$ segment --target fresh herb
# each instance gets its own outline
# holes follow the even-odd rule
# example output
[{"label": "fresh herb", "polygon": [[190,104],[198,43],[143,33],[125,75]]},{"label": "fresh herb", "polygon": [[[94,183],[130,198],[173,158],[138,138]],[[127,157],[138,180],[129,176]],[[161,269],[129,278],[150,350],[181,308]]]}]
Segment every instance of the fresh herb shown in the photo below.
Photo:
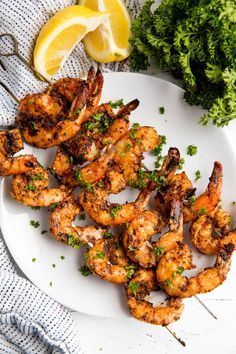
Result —
[{"label": "fresh herb", "polygon": [[159,106],[159,112],[160,114],[164,114],[165,113],[165,109],[162,105],[160,108]]},{"label": "fresh herb", "polygon": [[183,271],[184,273],[185,268],[183,267],[178,267],[177,269],[177,273],[178,275],[182,275]]},{"label": "fresh herb", "polygon": [[192,196],[188,198],[188,203],[189,201],[190,205],[193,205],[195,203],[196,197]]},{"label": "fresh herb", "polygon": [[182,170],[185,163],[185,159],[183,158],[181,158],[179,164],[178,169],[181,170]]},{"label": "fresh herb", "polygon": [[69,233],[68,236],[68,245],[72,246],[74,249],[78,249],[79,248],[81,244],[79,240],[71,233]]},{"label": "fresh herb", "polygon": [[104,188],[105,184],[104,185],[104,181],[100,181],[99,180],[98,185],[100,188]]},{"label": "fresh herb", "polygon": [[37,187],[36,186],[32,184],[29,184],[25,186],[25,190],[30,191],[36,191],[37,189]]},{"label": "fresh herb", "polygon": [[39,206],[31,206],[31,209],[36,211],[37,210],[41,209],[40,208]]},{"label": "fresh herb", "polygon": [[236,201],[233,201],[232,204],[233,205],[235,206],[236,205]]},{"label": "fresh herb", "polygon": [[232,215],[229,215],[229,219],[228,223],[230,226],[233,222],[233,218]]},{"label": "fresh herb", "polygon": [[56,264],[52,264],[52,267],[55,268],[56,268]]},{"label": "fresh herb", "polygon": [[32,105],[34,102],[34,98],[32,98],[28,100],[28,105]]},{"label": "fresh herb", "polygon": [[129,251],[135,251],[137,249],[131,245],[129,245],[128,248]]},{"label": "fresh herb", "polygon": [[95,126],[94,122],[90,121],[89,121],[85,123],[85,126],[88,131],[93,131]]},{"label": "fresh herb", "polygon": [[139,286],[139,284],[134,281],[130,281],[129,285],[128,286],[129,288],[135,296],[136,296]]},{"label": "fresh herb", "polygon": [[91,183],[87,183],[85,187],[87,192],[91,192],[91,194],[94,190],[94,188],[92,184]]},{"label": "fresh herb", "polygon": [[32,262],[36,262],[36,258],[32,258]]},{"label": "fresh herb", "polygon": [[147,69],[152,60],[161,70],[171,71],[175,77],[182,79],[185,90],[184,98],[191,105],[200,105],[209,111],[201,117],[200,121],[204,126],[211,122],[219,127],[228,125],[230,121],[236,118],[236,66],[235,43],[235,15],[236,11],[235,0],[163,0],[159,6],[152,10],[153,0],[148,0],[144,5],[139,15],[132,24],[132,31],[131,44],[133,48],[131,56],[131,65],[133,70],[140,70]]},{"label": "fresh herb", "polygon": [[64,260],[66,258],[64,256],[60,256],[61,260]]},{"label": "fresh herb", "polygon": [[49,284],[50,287],[52,287],[52,280]]},{"label": "fresh herb", "polygon": [[187,148],[187,154],[191,156],[193,156],[197,154],[197,149],[198,151],[197,146],[193,145],[189,145]]},{"label": "fresh herb", "polygon": [[48,211],[50,211],[57,207],[59,203],[55,203],[57,202],[53,203],[48,207]]},{"label": "fresh herb", "polygon": [[80,172],[76,170],[74,174],[74,176],[76,180],[76,181],[81,182],[79,181],[83,181],[83,179]]},{"label": "fresh herb", "polygon": [[112,108],[115,109],[119,108],[119,107],[124,105],[123,99],[120,99],[114,102],[110,101],[109,103]]},{"label": "fresh herb", "polygon": [[41,233],[42,235],[47,233],[47,230],[42,230]]},{"label": "fresh herb", "polygon": [[160,256],[164,253],[164,247],[153,247],[153,249],[152,249],[155,254],[155,255],[159,257]]},{"label": "fresh herb", "polygon": [[105,253],[102,251],[96,251],[96,253],[93,257],[93,259],[104,259],[105,257]]},{"label": "fresh herb", "polygon": [[79,116],[81,112],[81,109],[79,107],[76,111],[76,114]]},{"label": "fresh herb", "polygon": [[139,144],[141,143],[141,139],[136,137],[137,132],[138,134],[139,123],[134,123],[130,131],[129,136],[132,139]]},{"label": "fresh herb", "polygon": [[33,175],[31,179],[34,181],[42,180],[45,178],[39,173],[35,173],[34,176]]},{"label": "fresh herb", "polygon": [[129,280],[133,275],[134,275],[136,267],[132,265],[127,265],[129,266],[125,266],[124,268],[127,274],[128,275],[126,275]]},{"label": "fresh herb", "polygon": [[92,118],[97,121],[100,122],[104,116],[103,113],[97,113],[93,115],[92,114]]},{"label": "fresh herb", "polygon": [[80,271],[82,275],[87,277],[88,275],[92,274],[91,270],[90,269],[87,265],[84,265],[80,267],[79,271]]},{"label": "fresh herb", "polygon": [[104,234],[103,235],[104,238],[109,238],[113,236],[113,234],[107,230],[106,230]]},{"label": "fresh herb", "polygon": [[40,225],[39,221],[31,220],[30,221],[30,225],[34,227],[34,228],[38,228]]},{"label": "fresh herb", "polygon": [[156,148],[152,150],[152,152],[156,157],[157,158],[155,163],[155,167],[158,168],[161,166],[161,162],[163,158],[162,156],[162,152],[163,148],[167,141],[166,136],[162,135],[158,138],[160,139],[159,144],[155,147]]},{"label": "fresh herb", "polygon": [[195,181],[198,181],[201,177],[202,179],[202,176],[200,170],[197,170],[195,173]]},{"label": "fresh herb", "polygon": [[111,207],[110,210],[110,214],[112,218],[116,218],[115,217],[118,211],[122,210],[122,206],[120,205],[116,205],[118,206]]},{"label": "fresh herb", "polygon": [[173,288],[172,281],[169,279],[168,279],[164,281],[164,284],[166,287]]},{"label": "fresh herb", "polygon": [[208,214],[207,213],[207,212],[206,208],[202,207],[204,208],[201,208],[198,214],[199,216],[204,215]]},{"label": "fresh herb", "polygon": [[79,215],[79,220],[85,220],[86,216],[85,213],[83,213]]}]

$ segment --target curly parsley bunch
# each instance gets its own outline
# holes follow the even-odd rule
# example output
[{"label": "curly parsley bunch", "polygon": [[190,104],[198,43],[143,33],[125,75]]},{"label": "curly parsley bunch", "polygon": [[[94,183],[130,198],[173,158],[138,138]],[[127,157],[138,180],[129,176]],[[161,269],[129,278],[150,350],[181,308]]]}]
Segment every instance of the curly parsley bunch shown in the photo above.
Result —
[{"label": "curly parsley bunch", "polygon": [[154,1],[148,0],[144,6],[139,16],[132,24],[132,31],[133,35],[131,39],[133,50],[131,57],[132,69],[137,70],[147,69],[150,57],[160,69],[171,71],[177,78],[183,79],[186,101],[191,105],[200,105],[209,111],[200,120],[204,126],[210,121],[218,127],[222,127],[228,124],[231,120],[236,118],[236,0],[163,0],[159,7],[154,10],[151,9]]}]

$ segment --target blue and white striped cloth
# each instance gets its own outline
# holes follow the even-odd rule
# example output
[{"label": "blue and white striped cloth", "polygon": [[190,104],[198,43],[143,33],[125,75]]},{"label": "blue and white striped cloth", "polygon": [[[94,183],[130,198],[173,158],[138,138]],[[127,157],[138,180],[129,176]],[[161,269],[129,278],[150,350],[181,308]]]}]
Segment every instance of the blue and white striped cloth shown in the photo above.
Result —
[{"label": "blue and white striped cloth", "polygon": [[0,354],[13,354],[18,353],[23,354],[78,354],[83,353],[78,338],[78,334],[70,314],[67,309],[43,293],[27,280],[18,275],[14,263],[9,256],[4,242],[0,238]]}]

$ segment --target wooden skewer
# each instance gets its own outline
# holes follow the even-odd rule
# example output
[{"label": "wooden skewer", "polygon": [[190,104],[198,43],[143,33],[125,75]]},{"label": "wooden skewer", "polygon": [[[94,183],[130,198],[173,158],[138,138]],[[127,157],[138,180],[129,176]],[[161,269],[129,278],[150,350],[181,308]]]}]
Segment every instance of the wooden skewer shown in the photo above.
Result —
[{"label": "wooden skewer", "polygon": [[171,330],[168,326],[164,326],[168,331],[181,345],[185,347],[186,345],[186,344],[181,338],[176,335],[176,333]]},{"label": "wooden skewer", "polygon": [[4,83],[0,81],[0,84],[5,90],[12,98],[18,105],[20,102],[20,101],[16,96]]}]

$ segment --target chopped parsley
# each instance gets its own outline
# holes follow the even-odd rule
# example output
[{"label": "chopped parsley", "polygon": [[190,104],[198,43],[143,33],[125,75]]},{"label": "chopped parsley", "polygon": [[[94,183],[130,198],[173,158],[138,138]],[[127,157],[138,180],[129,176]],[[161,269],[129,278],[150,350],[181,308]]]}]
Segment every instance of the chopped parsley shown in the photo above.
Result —
[{"label": "chopped parsley", "polygon": [[36,186],[32,184],[29,184],[25,186],[25,190],[30,191],[36,191],[37,189],[37,187]]},{"label": "chopped parsley", "polygon": [[85,126],[88,131],[93,131],[95,126],[95,123],[91,121],[89,121],[85,123]]},{"label": "chopped parsley", "polygon": [[76,114],[79,116],[81,112],[81,109],[79,107],[76,111]]},{"label": "chopped parsley", "polygon": [[34,98],[32,98],[28,100],[28,105],[32,105],[34,102]]},{"label": "chopped parsley", "polygon": [[202,176],[200,170],[197,170],[195,173],[195,181],[200,180],[198,179],[202,178]]},{"label": "chopped parsley", "polygon": [[36,262],[36,258],[32,258],[32,262]]},{"label": "chopped parsley", "polygon": [[232,204],[233,205],[235,206],[236,205],[236,201],[233,201]]},{"label": "chopped parsley", "polygon": [[50,211],[57,207],[59,203],[55,203],[57,202],[53,203],[48,207],[48,211]]},{"label": "chopped parsley", "polygon": [[122,210],[122,206],[120,205],[116,205],[118,206],[111,207],[110,210],[110,214],[112,218],[116,218],[115,217],[118,211]]},{"label": "chopped parsley", "polygon": [[34,176],[33,175],[31,179],[34,181],[42,180],[45,178],[39,173],[35,173]]},{"label": "chopped parsley", "polygon": [[83,181],[83,179],[80,172],[76,170],[74,174],[74,176],[76,180],[76,181],[81,182],[79,181]]},{"label": "chopped parsley", "polygon": [[164,285],[171,288],[173,287],[172,282],[170,279],[168,279],[164,281]]},{"label": "chopped parsley", "polygon": [[119,107],[124,105],[123,99],[120,99],[114,102],[110,101],[109,103],[112,108],[115,109],[119,108]]},{"label": "chopped parsley", "polygon": [[68,235],[68,245],[72,246],[74,249],[78,249],[79,248],[81,244],[79,240],[71,233],[69,234]]},{"label": "chopped parsley", "polygon": [[42,235],[47,233],[47,230],[42,230],[41,233]]},{"label": "chopped parsley", "polygon": [[63,260],[66,258],[64,256],[60,256],[60,259]]},{"label": "chopped parsley", "polygon": [[139,123],[134,123],[130,131],[129,136],[130,138],[135,140],[135,142],[140,143],[141,143],[141,139],[137,138],[136,135],[138,131],[139,125],[140,127]]},{"label": "chopped parsley", "polygon": [[179,164],[178,169],[181,170],[182,170],[185,163],[185,159],[183,158],[181,158]]},{"label": "chopped parsley", "polygon": [[165,109],[162,105],[160,108],[159,106],[159,112],[160,114],[164,114],[165,113]]},{"label": "chopped parsley", "polygon": [[159,136],[160,141],[158,145],[152,150],[152,152],[156,157],[157,158],[155,163],[155,167],[158,168],[161,166],[161,162],[163,158],[162,153],[163,147],[166,143],[167,141],[166,136],[162,135]]},{"label": "chopped parsley", "polygon": [[86,191],[89,192],[93,192],[94,190],[94,188],[92,184],[91,183],[87,183],[85,189],[86,187]]},{"label": "chopped parsley", "polygon": [[52,287],[52,280],[49,284],[50,287]]},{"label": "chopped parsley", "polygon": [[136,267],[132,265],[127,265],[129,266],[125,266],[124,268],[127,274],[127,278],[129,279],[134,275]]},{"label": "chopped parsley", "polygon": [[56,264],[52,264],[52,267],[55,268],[56,268]]},{"label": "chopped parsley", "polygon": [[104,238],[109,238],[113,236],[113,234],[109,231],[107,229],[103,235]]},{"label": "chopped parsley", "polygon": [[131,251],[135,251],[137,249],[130,244],[128,247],[128,250]]},{"label": "chopped parsley", "polygon": [[201,208],[198,214],[199,216],[207,214],[207,212],[206,208],[202,207],[204,208]]},{"label": "chopped parsley", "polygon": [[85,213],[83,213],[79,215],[79,220],[85,220],[86,216]]},{"label": "chopped parsley", "polygon": [[97,251],[95,255],[94,254],[93,259],[104,259],[105,257],[105,253],[102,251]]},{"label": "chopped parsley", "polygon": [[97,121],[100,122],[104,116],[103,113],[97,113],[93,115],[92,114],[92,118]]},{"label": "chopped parsley", "polygon": [[79,270],[83,276],[87,276],[93,273],[91,272],[90,268],[86,265],[82,265],[84,266],[81,266]]},{"label": "chopped parsley", "polygon": [[40,208],[39,206],[31,206],[31,209],[36,211],[37,210],[41,209]]},{"label": "chopped parsley", "polygon": [[196,197],[192,196],[188,199],[188,202],[191,204],[189,205],[193,205],[195,203]]},{"label": "chopped parsley", "polygon": [[153,249],[152,249],[155,254],[155,255],[159,257],[160,256],[164,253],[164,247],[153,247]]},{"label": "chopped parsley", "polygon": [[193,156],[197,154],[198,150],[197,146],[193,145],[189,145],[187,148],[187,154],[191,156]]},{"label": "chopped parsley", "polygon": [[104,188],[105,184],[104,181],[100,181],[99,180],[98,185],[100,188]]},{"label": "chopped parsley", "polygon": [[38,228],[40,225],[39,221],[31,220],[30,221],[30,225],[34,227],[34,228]]},{"label": "chopped parsley", "polygon": [[134,281],[130,281],[129,285],[128,286],[129,288],[135,296],[136,296],[139,286],[139,284]]}]

